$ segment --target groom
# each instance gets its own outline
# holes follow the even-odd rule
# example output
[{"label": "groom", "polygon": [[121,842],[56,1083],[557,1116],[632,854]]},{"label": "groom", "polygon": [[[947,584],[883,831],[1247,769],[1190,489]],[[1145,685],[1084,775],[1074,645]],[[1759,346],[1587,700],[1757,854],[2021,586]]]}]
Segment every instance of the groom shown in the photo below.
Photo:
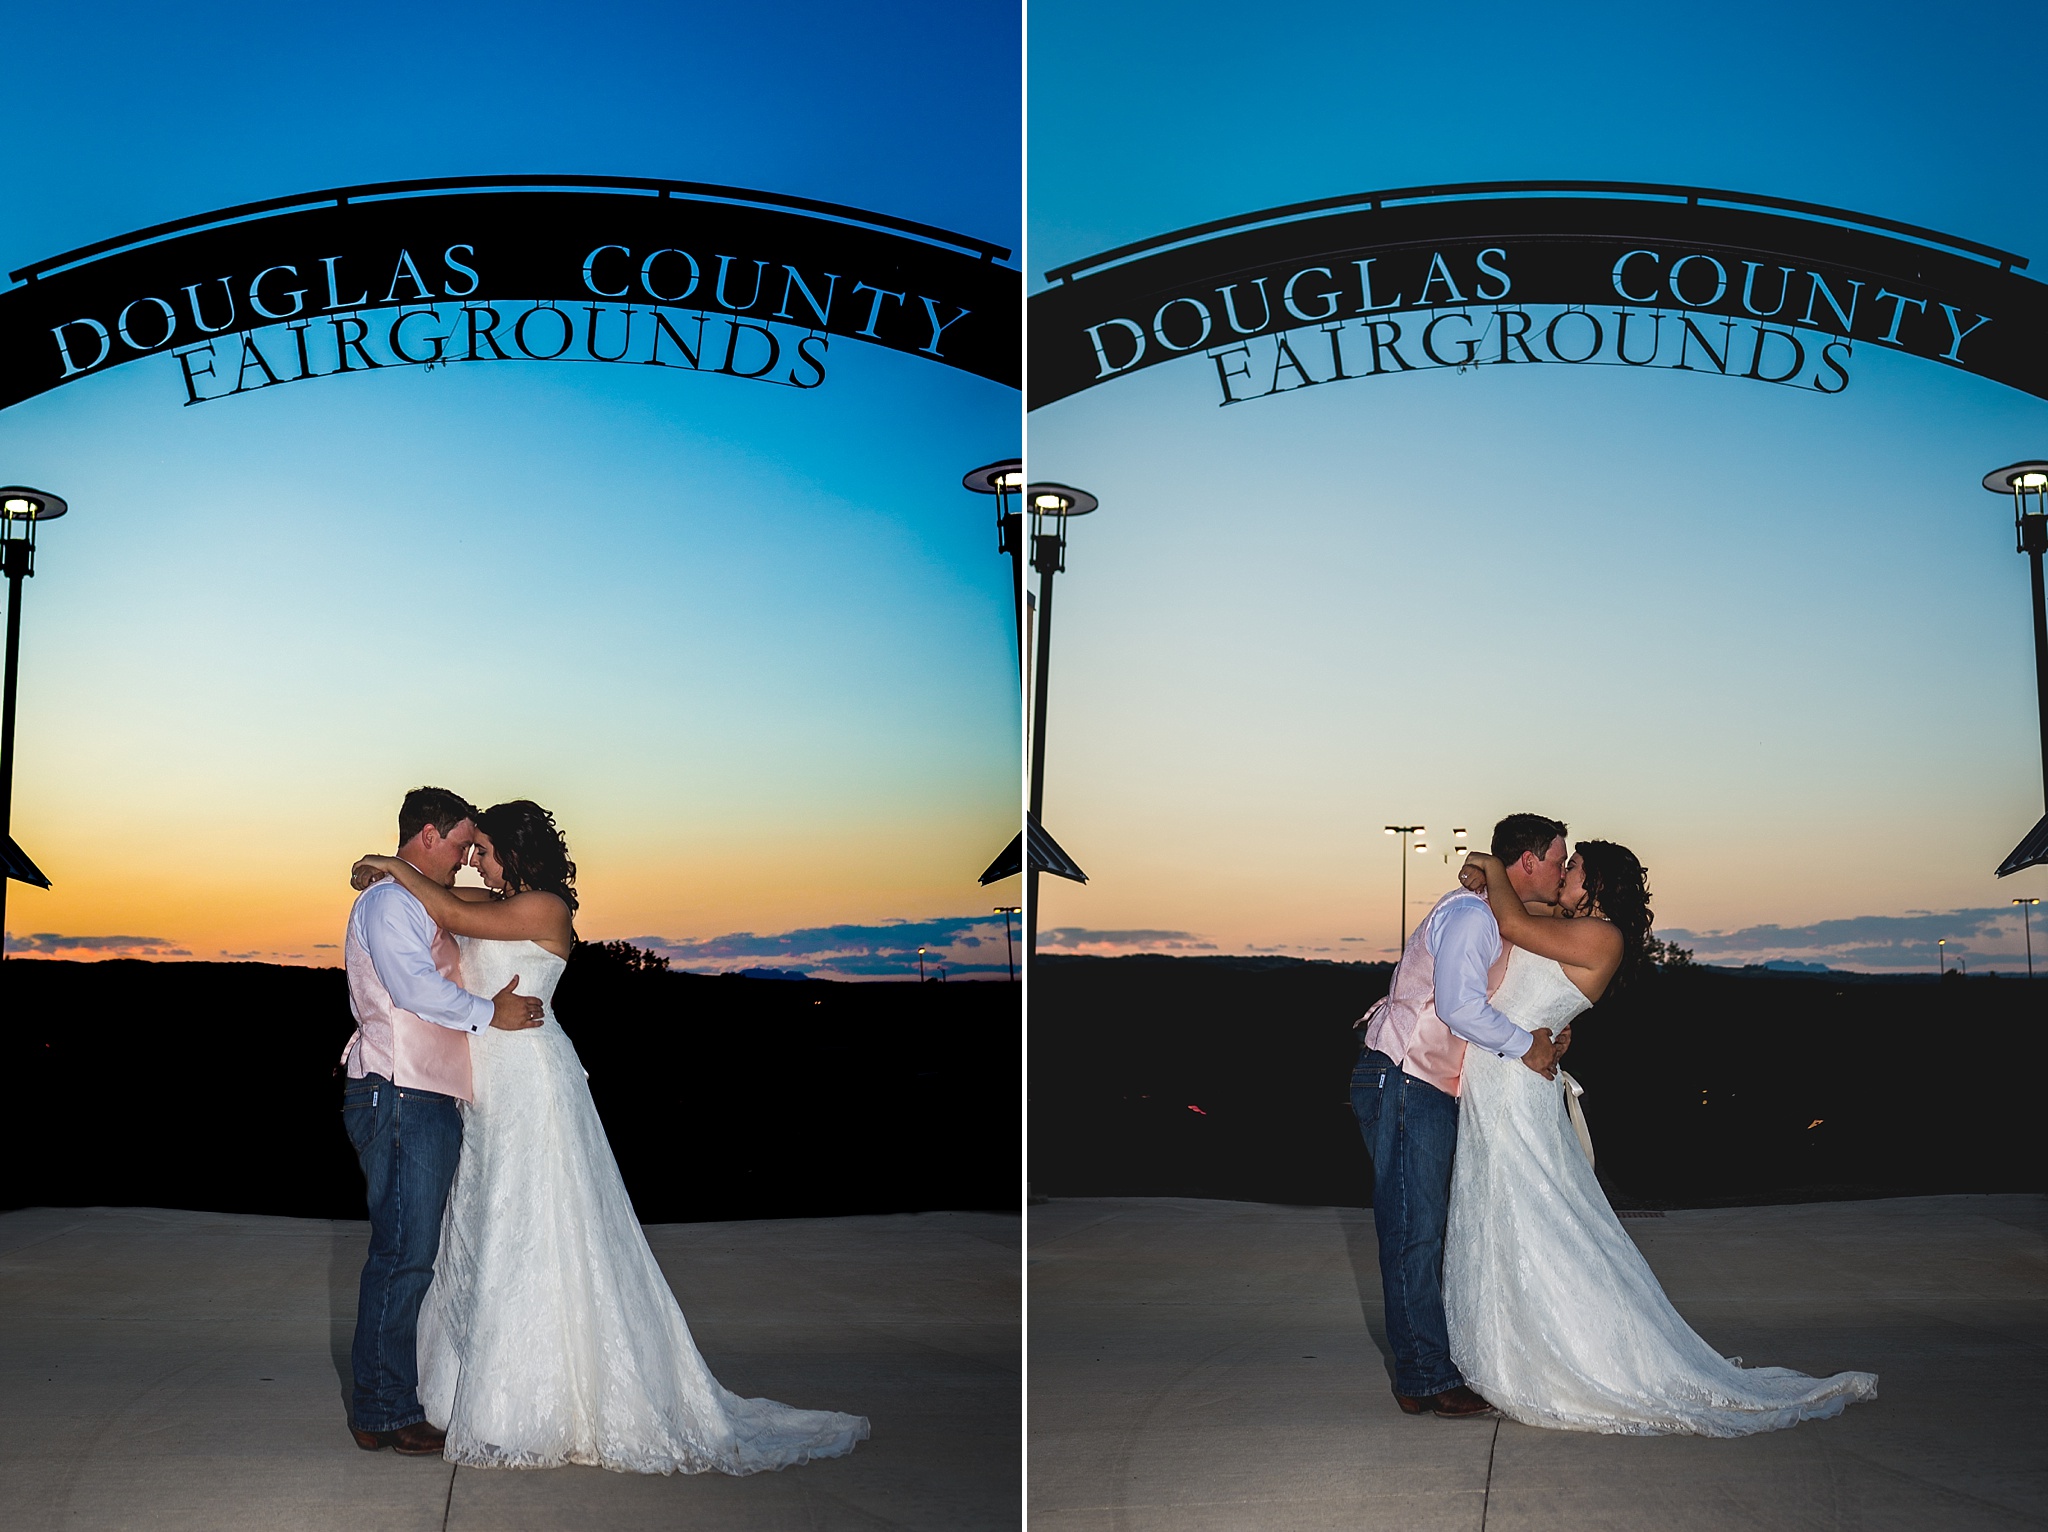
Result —
[{"label": "groom", "polygon": [[[1406,943],[1387,997],[1363,1017],[1364,1047],[1351,1081],[1351,1102],[1376,1171],[1373,1201],[1389,1345],[1395,1357],[1395,1399],[1406,1413],[1458,1418],[1490,1414],[1491,1405],[1465,1385],[1452,1361],[1442,1295],[1442,1266],[1458,1121],[1458,1095],[1467,1045],[1483,1046],[1551,1078],[1565,1044],[1554,1043],[1548,1029],[1525,1030],[1488,1004],[1490,973],[1503,953],[1499,929],[1483,896],[1458,888],[1439,900]],[[1550,903],[1559,897],[1566,866],[1565,825],[1534,814],[1514,814],[1494,827],[1490,847],[1522,899]]]},{"label": "groom", "polygon": [[[347,1076],[342,1105],[343,1123],[365,1175],[372,1238],[361,1279],[352,1357],[351,1431],[358,1446],[371,1452],[391,1445],[400,1455],[440,1456],[446,1434],[426,1421],[418,1397],[417,1316],[433,1274],[442,1218],[460,1151],[462,1128],[457,1101],[471,1099],[469,1037],[488,1026],[514,1031],[541,1025],[541,1001],[514,993],[517,975],[491,1000],[461,988],[457,946],[404,886],[387,877],[359,894],[346,927],[345,960],[351,1008],[358,1026],[343,1054]],[[407,793],[399,811],[397,855],[432,880],[451,885],[476,840],[475,808],[453,792],[425,786]]]}]

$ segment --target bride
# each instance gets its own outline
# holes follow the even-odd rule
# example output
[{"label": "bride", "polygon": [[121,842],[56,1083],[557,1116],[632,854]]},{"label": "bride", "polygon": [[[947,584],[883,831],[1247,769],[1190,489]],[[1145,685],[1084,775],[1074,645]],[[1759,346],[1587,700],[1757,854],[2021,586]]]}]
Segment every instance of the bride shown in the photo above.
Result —
[{"label": "bride", "polygon": [[[1745,1435],[1839,1414],[1847,1403],[1876,1397],[1876,1375],[1846,1371],[1821,1380],[1780,1367],[1742,1368],[1739,1358],[1724,1358],[1686,1325],[1609,1206],[1567,1114],[1567,1079],[1549,1080],[1482,1047],[1466,1050],[1444,1261],[1444,1299],[1452,1357],[1468,1384],[1511,1418],[1532,1426],[1620,1434]],[[1626,969],[1641,965],[1651,920],[1645,871],[1628,849],[1603,841],[1581,841],[1568,865],[1560,905],[1567,918],[1547,918],[1525,908],[1496,858],[1474,852],[1462,877],[1471,888],[1484,888],[1511,955],[1492,1005],[1524,1027],[1562,1030]]]},{"label": "bride", "polygon": [[[420,1398],[430,1421],[447,1429],[446,1458],[479,1467],[548,1467],[574,1463],[645,1473],[716,1471],[743,1474],[847,1453],[870,1433],[866,1418],[740,1397],[723,1388],[708,1369],[635,1217],[576,1053],[548,1007],[540,1028],[471,1038],[474,1101],[462,1103],[463,1141],[432,1281],[419,1320]],[[515,973],[547,1004],[573,947],[574,866],[551,814],[528,800],[497,804],[477,817],[479,868],[487,889],[442,887],[393,856],[365,856],[356,876],[395,876],[461,944],[463,984],[473,993],[493,994]]]}]

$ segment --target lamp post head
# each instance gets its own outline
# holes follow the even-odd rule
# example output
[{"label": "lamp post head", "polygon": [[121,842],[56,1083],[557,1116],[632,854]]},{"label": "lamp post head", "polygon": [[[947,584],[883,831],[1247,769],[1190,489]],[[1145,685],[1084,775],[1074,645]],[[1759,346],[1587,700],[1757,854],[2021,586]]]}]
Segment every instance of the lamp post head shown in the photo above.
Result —
[{"label": "lamp post head", "polygon": [[1063,571],[1068,521],[1098,510],[1099,502],[1091,493],[1066,485],[1047,482],[1029,485],[1026,491],[1027,507],[1030,514],[1033,564],[1041,575]]},{"label": "lamp post head", "polygon": [[42,522],[56,519],[68,513],[68,503],[58,496],[25,486],[0,486],[0,541],[5,543],[4,562],[8,577],[32,575],[37,527]]},{"label": "lamp post head", "polygon": [[1025,487],[1022,460],[1013,458],[982,465],[963,476],[962,485],[971,492],[995,496],[999,552],[1006,554],[1022,550],[1013,540],[1012,517],[1022,518],[1015,507],[1016,496]]},{"label": "lamp post head", "polygon": [[2048,461],[2028,460],[1997,469],[1984,476],[1983,486],[1988,492],[2011,495],[2013,501],[2017,551],[2033,554],[2048,552]]},{"label": "lamp post head", "polygon": [[963,478],[963,486],[974,493],[995,495],[1002,501],[1025,485],[1021,459],[1011,458],[988,464],[970,471]]}]

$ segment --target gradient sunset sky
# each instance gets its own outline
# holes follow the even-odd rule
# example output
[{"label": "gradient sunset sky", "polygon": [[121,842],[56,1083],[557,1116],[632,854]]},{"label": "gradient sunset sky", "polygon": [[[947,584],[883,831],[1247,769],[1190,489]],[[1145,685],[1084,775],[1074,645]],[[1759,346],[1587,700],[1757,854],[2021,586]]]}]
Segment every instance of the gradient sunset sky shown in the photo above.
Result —
[{"label": "gradient sunset sky", "polygon": [[[391,846],[398,797],[426,781],[483,802],[528,795],[555,810],[581,868],[581,935],[658,942],[687,966],[900,974],[924,940],[966,969],[1004,970],[1001,917],[1016,888],[973,881],[1016,828],[1018,742],[1012,607],[986,501],[960,488],[963,472],[1021,448],[1015,391],[871,346],[845,346],[827,386],[808,392],[639,368],[536,363],[330,379],[191,409],[167,354],[0,413],[0,477],[66,495],[74,514],[46,529],[27,594],[14,831],[56,887],[9,891],[9,954],[147,954],[337,962],[352,855]],[[483,24],[420,49],[418,11],[371,5],[302,12],[250,5],[8,7],[10,77],[89,84],[90,105],[13,115],[0,173],[0,268],[185,214],[321,187],[412,177],[515,172],[662,176],[787,192],[888,212],[1016,247],[1021,241],[1018,97],[1014,4],[892,4],[886,20],[822,3],[713,8],[601,4],[492,6]]]},{"label": "gradient sunset sky", "polygon": [[[1992,870],[2042,812],[2026,564],[2013,550],[2009,506],[1978,487],[1989,468],[2048,453],[2048,403],[1924,362],[1859,346],[1849,389],[1833,397],[1669,370],[1498,368],[1374,378],[1219,410],[1213,369],[1198,356],[1088,390],[1030,416],[1032,475],[1089,488],[1103,509],[1075,526],[1056,605],[1046,825],[1093,878],[1085,888],[1048,879],[1042,941],[1050,951],[1253,951],[1384,959],[1398,939],[1400,857],[1383,824],[1426,823],[1436,845],[1526,808],[1633,846],[1651,868],[1660,928],[1715,963],[1786,959],[1867,968],[1933,968],[1940,936],[1977,971],[2024,962],[2012,896],[2048,895],[2048,870],[1997,881]],[[1313,5],[1257,27],[1229,6],[1124,7],[1042,0],[1031,7],[1029,287],[1052,265],[1206,219],[1372,188],[1483,180],[1579,178],[1681,183],[1803,199],[1922,224],[2048,261],[2048,181],[2035,92],[2008,81],[2008,64],[2048,49],[2048,13],[2037,6],[1754,5],[1675,11],[1629,5],[1414,7]],[[1411,856],[1410,921],[1451,884],[1455,863]]]}]

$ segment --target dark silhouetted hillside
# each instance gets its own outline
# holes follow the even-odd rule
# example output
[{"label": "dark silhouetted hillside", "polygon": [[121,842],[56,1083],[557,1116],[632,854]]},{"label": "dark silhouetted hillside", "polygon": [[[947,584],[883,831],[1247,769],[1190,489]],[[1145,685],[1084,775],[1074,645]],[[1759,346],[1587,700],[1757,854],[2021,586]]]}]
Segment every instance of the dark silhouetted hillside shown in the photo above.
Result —
[{"label": "dark silhouetted hillside", "polygon": [[[1019,1175],[1018,986],[1003,983],[865,984],[673,974],[636,966],[595,949],[580,950],[558,988],[558,1012],[590,1074],[592,1090],[640,1218],[653,1222],[923,1210],[1015,1208]],[[0,964],[6,1019],[0,1045],[11,1101],[0,1123],[0,1205],[141,1205],[322,1217],[364,1217],[361,1176],[338,1123],[337,1059],[351,1028],[342,971],[252,964],[32,961]]]},{"label": "dark silhouetted hillside", "polygon": [[[2007,1102],[1997,1087],[2000,1072],[2023,1073],[2048,1003],[2048,981],[1769,973],[1697,967],[1667,970],[1605,1000],[1578,1021],[1567,1066],[1580,1081],[1603,1180],[1617,1205],[1674,1206],[1971,1191],[2048,1190],[2048,1161],[2024,1101]],[[1369,1204],[1371,1169],[1348,1109],[1347,1082],[1358,1039],[1351,1025],[1386,988],[1392,966],[1266,959],[1145,957],[1041,959],[1033,979],[1030,1049],[1033,1192],[1055,1195],[1185,1195],[1330,1205]]]}]

